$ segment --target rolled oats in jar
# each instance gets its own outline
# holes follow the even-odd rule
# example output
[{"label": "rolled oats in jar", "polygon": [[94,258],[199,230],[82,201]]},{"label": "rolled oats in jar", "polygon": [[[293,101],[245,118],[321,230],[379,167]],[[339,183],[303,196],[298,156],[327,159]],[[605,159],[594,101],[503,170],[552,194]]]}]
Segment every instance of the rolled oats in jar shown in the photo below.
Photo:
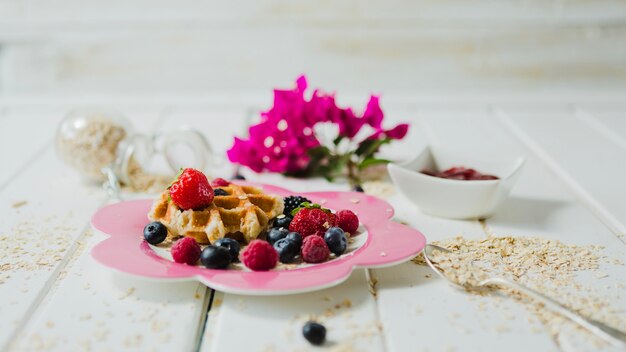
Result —
[{"label": "rolled oats in jar", "polygon": [[96,181],[104,181],[106,177],[101,170],[111,164],[116,160],[119,144],[131,134],[131,126],[121,113],[111,110],[74,110],[63,120],[57,132],[56,141],[56,149],[61,159],[67,164],[71,166],[88,179]]}]

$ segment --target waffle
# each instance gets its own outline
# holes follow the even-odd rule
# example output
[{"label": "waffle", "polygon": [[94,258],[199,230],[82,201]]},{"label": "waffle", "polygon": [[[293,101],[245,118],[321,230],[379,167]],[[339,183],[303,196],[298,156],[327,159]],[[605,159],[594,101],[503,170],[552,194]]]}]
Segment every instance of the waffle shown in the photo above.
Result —
[{"label": "waffle", "polygon": [[199,244],[207,244],[212,243],[221,238],[230,237],[247,243],[257,238],[267,230],[270,220],[283,212],[284,204],[281,197],[263,193],[261,189],[256,187],[231,184],[221,188],[229,195],[214,197],[213,203],[204,209],[196,210],[183,210],[170,201],[168,191],[163,192],[160,198],[155,201],[148,215],[151,221],[159,221],[167,227],[170,237],[186,236],[193,237]]}]

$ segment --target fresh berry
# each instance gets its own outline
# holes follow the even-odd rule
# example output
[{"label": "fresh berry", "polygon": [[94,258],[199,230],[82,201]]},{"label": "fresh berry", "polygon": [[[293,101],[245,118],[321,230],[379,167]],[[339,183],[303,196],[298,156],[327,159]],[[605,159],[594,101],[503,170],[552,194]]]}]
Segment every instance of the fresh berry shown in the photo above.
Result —
[{"label": "fresh berry", "polygon": [[300,196],[295,196],[291,195],[293,196],[288,196],[284,198],[284,214],[290,216],[293,210],[299,207],[302,203],[306,202],[310,203],[312,202],[308,199],[304,197]]},{"label": "fresh berry", "polygon": [[337,257],[344,253],[347,247],[347,238],[344,232],[341,228],[337,227],[332,227],[327,230],[324,236],[324,240],[326,243],[330,251],[336,255]]},{"label": "fresh berry", "polygon": [[358,192],[364,192],[364,190],[362,186],[358,185],[357,185],[353,187],[353,191]]},{"label": "fresh berry", "polygon": [[189,265],[195,265],[199,259],[201,252],[201,248],[194,238],[190,237],[185,237],[176,241],[171,248],[171,253],[173,260],[177,263],[185,263]]},{"label": "fresh berry", "polygon": [[152,222],[144,227],[144,237],[147,242],[153,245],[156,245],[164,241],[167,236],[168,231],[166,227],[162,223],[158,222]]},{"label": "fresh berry", "polygon": [[304,238],[301,250],[301,254],[304,261],[310,263],[320,263],[325,261],[328,257],[330,253],[329,249],[325,242],[323,238],[318,236],[309,236]]},{"label": "fresh berry", "polygon": [[310,208],[303,208],[296,214],[290,224],[289,229],[290,231],[299,233],[306,238],[307,236],[314,235],[322,237],[328,228],[335,226],[336,220],[334,214],[326,212],[320,209]]},{"label": "fresh berry", "polygon": [[284,263],[288,263],[292,261],[299,252],[299,248],[295,242],[287,239],[288,238],[283,238],[272,245],[278,254],[280,262]]},{"label": "fresh berry", "polygon": [[350,210],[341,210],[336,213],[337,222],[337,226],[341,228],[344,231],[352,235],[355,234],[359,226],[359,220],[356,214]]},{"label": "fresh berry", "polygon": [[208,206],[212,201],[214,197],[214,193],[205,175],[200,171],[190,168],[185,168],[178,178],[169,188],[169,192],[172,200],[177,206],[184,210],[191,209],[199,209]]},{"label": "fresh berry", "polygon": [[246,178],[242,175],[238,173],[233,177],[233,179],[242,180],[246,180]]},{"label": "fresh berry", "polygon": [[261,240],[252,240],[241,254],[241,260],[245,266],[254,271],[266,271],[275,267],[278,261],[278,254],[274,248],[268,242]]},{"label": "fresh berry", "polygon": [[229,194],[223,189],[219,188],[215,188],[214,191],[214,195],[217,196],[226,196]]},{"label": "fresh berry", "polygon": [[230,182],[222,178],[214,178],[211,182],[211,186],[216,187],[222,187],[229,186],[230,184]]},{"label": "fresh berry", "polygon": [[302,333],[305,338],[309,342],[314,345],[320,345],[324,343],[326,336],[326,328],[322,325],[316,322],[312,321],[308,321],[303,327]]},{"label": "fresh berry", "polygon": [[212,269],[222,269],[227,268],[231,261],[232,261],[232,257],[228,249],[224,247],[209,245],[204,249],[201,253],[200,259],[202,264],[207,268]]},{"label": "fresh berry", "polygon": [[275,219],[273,223],[273,227],[278,228],[284,228],[288,229],[289,227],[289,225],[292,219],[290,216],[288,216],[281,214]]},{"label": "fresh berry", "polygon": [[294,242],[299,250],[301,248],[303,240],[302,236],[299,233],[295,232],[289,232],[289,234],[284,238],[286,239]]},{"label": "fresh berry", "polygon": [[223,238],[214,242],[213,245],[218,247],[222,247],[226,248],[229,252],[233,261],[239,260],[238,259],[238,258],[240,247],[239,243],[234,239],[230,238]]},{"label": "fresh berry", "polygon": [[285,238],[288,234],[289,232],[290,231],[284,228],[272,228],[268,233],[267,238],[268,242],[273,245],[279,240]]}]

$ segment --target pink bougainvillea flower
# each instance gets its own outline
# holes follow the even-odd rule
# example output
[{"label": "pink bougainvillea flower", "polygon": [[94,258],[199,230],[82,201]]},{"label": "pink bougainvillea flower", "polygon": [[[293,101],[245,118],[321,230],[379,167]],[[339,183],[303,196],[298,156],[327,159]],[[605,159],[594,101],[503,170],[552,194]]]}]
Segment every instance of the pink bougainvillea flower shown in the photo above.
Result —
[{"label": "pink bougainvillea flower", "polygon": [[351,108],[341,108],[337,106],[334,96],[315,89],[309,101],[304,97],[308,86],[305,76],[301,76],[297,79],[295,88],[288,90],[274,90],[274,103],[272,108],[262,113],[259,123],[250,127],[248,139],[235,138],[234,145],[226,152],[229,160],[248,167],[257,172],[265,170],[273,172],[297,172],[307,168],[310,158],[307,151],[321,145],[314,132],[315,125],[322,123],[332,123],[338,126],[339,135],[353,140],[366,124],[375,130],[375,138],[385,135],[390,138],[399,139],[405,136],[408,125],[400,125],[388,131],[382,128],[383,113],[380,107],[378,95],[371,97],[362,115],[357,115]]},{"label": "pink bougainvillea flower", "polygon": [[405,123],[404,124],[400,124],[389,130],[384,131],[385,135],[389,138],[394,139],[401,139],[405,137],[408,132],[409,125]]}]

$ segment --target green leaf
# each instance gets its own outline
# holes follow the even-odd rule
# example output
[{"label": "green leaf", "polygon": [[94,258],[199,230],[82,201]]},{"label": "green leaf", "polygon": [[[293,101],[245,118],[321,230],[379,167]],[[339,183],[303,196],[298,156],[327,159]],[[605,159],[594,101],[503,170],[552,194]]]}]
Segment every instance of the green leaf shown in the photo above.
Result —
[{"label": "green leaf", "polygon": [[342,135],[340,135],[334,139],[333,142],[334,145],[337,145],[343,140],[344,136]]},{"label": "green leaf", "polygon": [[382,164],[386,164],[390,162],[390,160],[377,158],[372,157],[368,157],[359,163],[358,168],[361,170],[374,165]]},{"label": "green leaf", "polygon": [[291,211],[291,215],[294,216],[301,210],[306,208],[307,209],[319,209],[325,212],[330,213],[330,209],[324,208],[319,204],[306,202],[302,202],[299,207],[296,208]]},{"label": "green leaf", "polygon": [[379,149],[382,145],[390,143],[393,140],[389,138],[385,138],[381,139],[367,139],[361,142],[357,148],[355,152],[356,155],[366,158],[372,156],[377,153]]}]

